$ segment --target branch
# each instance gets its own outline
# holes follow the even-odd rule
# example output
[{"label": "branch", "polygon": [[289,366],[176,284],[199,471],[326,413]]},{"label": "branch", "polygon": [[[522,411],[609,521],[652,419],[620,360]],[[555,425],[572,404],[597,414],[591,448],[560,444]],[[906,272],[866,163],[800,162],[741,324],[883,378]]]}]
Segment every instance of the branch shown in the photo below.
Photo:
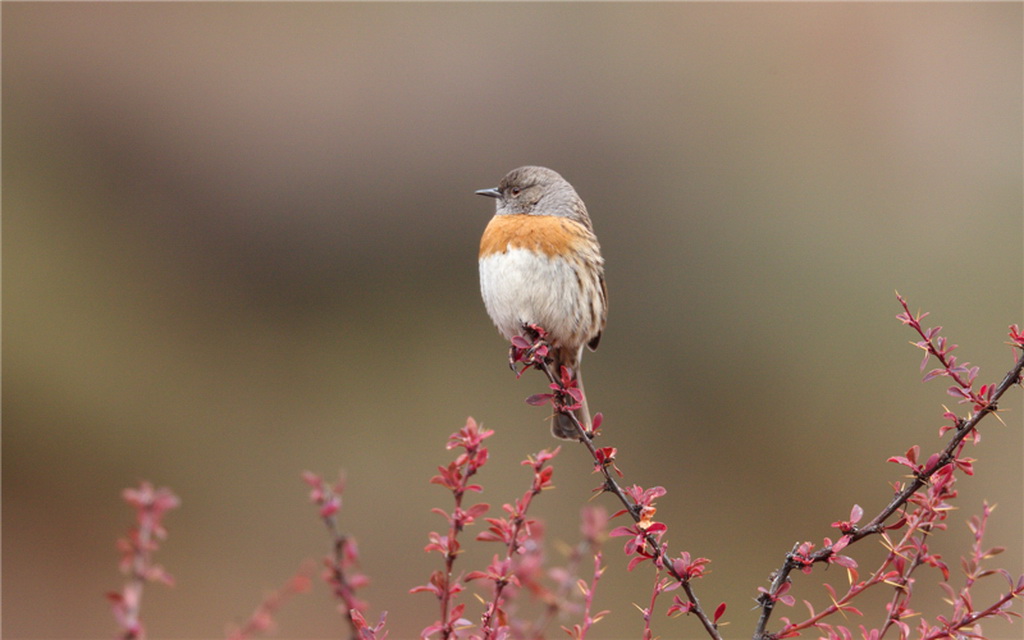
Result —
[{"label": "branch", "polygon": [[140,617],[141,599],[144,586],[147,582],[161,582],[170,586],[174,583],[172,577],[159,565],[153,564],[152,555],[159,547],[159,542],[166,538],[167,533],[162,522],[166,512],[179,507],[180,499],[168,488],[155,489],[149,482],[142,482],[137,489],[125,489],[122,493],[123,499],[136,510],[137,525],[130,530],[128,536],[118,540],[118,547],[122,554],[120,569],[128,578],[121,592],[112,592],[107,594],[117,621],[122,630],[120,637],[124,640],[140,640],[145,638],[145,630]]},{"label": "branch", "polygon": [[[635,551],[645,559],[651,559],[659,569],[664,569],[682,588],[688,600],[686,607],[674,607],[678,610],[695,614],[711,639],[722,640],[717,628],[717,621],[725,607],[719,605],[713,620],[703,609],[691,584],[692,578],[703,576],[703,566],[708,561],[700,557],[691,563],[688,553],[674,560],[668,556],[666,545],[661,544],[659,538],[665,527],[651,520],[655,508],[630,497],[612,474],[612,470],[621,475],[614,463],[615,448],[598,448],[594,442],[600,426],[600,414],[596,415],[591,432],[582,426],[573,411],[582,401],[582,391],[576,387],[571,377],[564,370],[555,375],[545,358],[549,348],[544,339],[547,333],[540,327],[528,326],[525,331],[534,341],[514,340],[510,353],[510,365],[521,361],[526,369],[532,367],[542,371],[549,380],[554,393],[549,396],[556,409],[572,420],[580,440],[590,453],[595,463],[595,467],[603,476],[601,491],[613,494],[633,520],[644,544]],[[534,396],[530,400],[533,405],[542,396]]]},{"label": "branch", "polygon": [[310,578],[313,568],[311,563],[306,563],[281,587],[268,595],[262,600],[253,613],[242,625],[227,634],[227,640],[247,640],[265,632],[272,628],[274,615],[292,596],[309,591],[311,584]]},{"label": "branch", "polygon": [[515,559],[522,551],[523,545],[532,534],[532,529],[535,522],[527,518],[527,512],[534,498],[544,490],[554,487],[551,483],[553,469],[547,463],[559,453],[560,447],[552,451],[544,450],[524,460],[522,464],[531,466],[533,470],[533,479],[530,487],[520,499],[511,504],[505,503],[502,508],[508,513],[508,518],[487,518],[490,528],[476,537],[478,541],[502,542],[507,550],[502,560],[496,555],[486,571],[473,571],[465,576],[467,582],[481,578],[492,580],[495,586],[493,599],[487,606],[482,618],[481,629],[484,640],[494,640],[505,625],[503,621],[506,617],[501,607],[505,589],[510,583],[519,587],[520,581],[516,574]]},{"label": "branch", "polygon": [[355,640],[361,638],[361,613],[367,609],[368,604],[356,595],[356,590],[368,584],[369,580],[365,575],[357,571],[358,559],[358,550],[354,539],[339,530],[336,516],[341,507],[341,497],[346,483],[341,475],[333,485],[328,485],[319,475],[307,471],[302,474],[303,479],[311,488],[309,500],[319,508],[318,513],[328,531],[331,539],[332,553],[324,558],[325,570],[323,576],[339,602],[339,608],[344,614],[350,629],[350,639]]},{"label": "branch", "polygon": [[432,531],[429,536],[430,542],[425,548],[427,552],[436,551],[445,557],[445,568],[432,573],[428,584],[415,587],[409,593],[428,592],[436,596],[440,604],[440,618],[420,632],[423,639],[438,633],[443,640],[455,637],[456,630],[470,623],[462,615],[466,605],[453,603],[464,588],[461,578],[454,578],[454,562],[462,548],[457,537],[464,529],[489,510],[489,505],[483,502],[463,509],[463,498],[467,492],[482,492],[482,486],[468,482],[486,463],[489,453],[482,441],[494,434],[493,430],[481,429],[472,418],[468,418],[466,426],[450,436],[447,446],[449,450],[459,448],[465,450],[447,465],[438,467],[438,474],[431,478],[431,483],[443,486],[453,494],[455,506],[451,514],[439,509],[432,510],[446,518],[449,525],[447,536]]},{"label": "branch", "polygon": [[[958,459],[966,438],[975,432],[981,420],[998,411],[998,402],[1012,386],[1020,384],[1024,365],[1024,357],[1017,355],[1014,367],[1009,370],[998,385],[983,385],[978,393],[973,390],[973,381],[978,369],[956,364],[956,358],[947,355],[956,345],[947,346],[944,338],[937,336],[939,328],[923,329],[919,321],[926,314],[912,315],[904,299],[898,298],[905,311],[897,317],[916,330],[923,340],[914,344],[926,351],[925,365],[929,357],[935,356],[943,367],[927,374],[925,380],[944,375],[954,380],[956,387],[951,387],[949,393],[973,403],[974,412],[961,419],[947,410],[946,417],[954,421],[954,435],[944,449],[929,457],[925,464],[917,465],[917,447],[912,448],[906,457],[889,458],[914,470],[912,478],[872,520],[861,528],[849,523],[837,523],[844,536],[834,544],[828,544],[814,553],[800,553],[801,545],[797,544],[786,556],[782,566],[774,572],[770,588],[764,591],[758,600],[762,610],[753,638],[757,640],[769,640],[775,636],[765,631],[775,605],[789,581],[790,573],[797,568],[807,568],[815,563],[831,561],[839,550],[870,535],[883,533],[886,529],[885,522],[905,505],[943,469],[969,468],[970,461]],[[1010,334],[1018,348],[1024,348],[1020,333],[1014,325]]]}]

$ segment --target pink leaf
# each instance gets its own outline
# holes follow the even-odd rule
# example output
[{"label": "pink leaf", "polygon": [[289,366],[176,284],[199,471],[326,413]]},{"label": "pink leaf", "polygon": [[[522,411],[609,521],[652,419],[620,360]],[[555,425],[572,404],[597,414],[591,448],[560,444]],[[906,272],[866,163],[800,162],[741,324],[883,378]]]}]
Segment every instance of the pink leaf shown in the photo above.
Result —
[{"label": "pink leaf", "polygon": [[858,523],[863,516],[863,509],[859,505],[855,504],[851,510],[850,517],[851,523]]}]

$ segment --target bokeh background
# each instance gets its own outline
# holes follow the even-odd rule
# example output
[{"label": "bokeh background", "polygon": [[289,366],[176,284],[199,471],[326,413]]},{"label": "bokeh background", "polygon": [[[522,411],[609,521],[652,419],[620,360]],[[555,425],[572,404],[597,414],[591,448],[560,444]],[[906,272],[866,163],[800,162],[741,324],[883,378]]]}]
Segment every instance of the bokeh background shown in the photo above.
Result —
[{"label": "bokeh background", "polygon": [[[329,543],[298,477],[303,470],[349,475],[341,526],[359,539],[373,619],[387,609],[393,638],[412,638],[436,616],[431,596],[407,594],[440,563],[421,551],[451,496],[427,480],[448,455],[443,443],[471,415],[494,430],[483,498],[497,508],[528,486],[524,455],[552,445],[543,411],[521,401],[544,387],[536,374],[515,380],[479,298],[475,254],[494,203],[472,195],[523,163],[550,165],[572,182],[588,204],[606,258],[611,316],[600,350],[584,358],[590,405],[606,414],[604,444],[618,447],[628,482],[669,488],[659,507],[671,547],[714,559],[698,591],[707,605],[729,602],[727,636],[750,637],[755,593],[796,540],[820,540],[858,502],[871,514],[886,502],[900,469],[884,460],[916,443],[937,449],[945,385],[921,382],[911,333],[896,321],[895,289],[927,311],[990,382],[1012,365],[1005,327],[1022,319],[1022,7],[1019,3],[865,4],[69,4],[3,3],[3,636],[13,638],[102,638],[115,631],[103,594],[121,586],[114,541],[133,521],[118,492],[144,478],[173,488],[183,499],[158,558],[178,580],[176,588],[149,587],[142,610],[156,638],[215,638]],[[1004,402],[1006,427],[986,419],[976,477],[965,483],[939,550],[955,568],[970,539],[965,522],[986,499],[998,504],[988,542],[1009,548],[998,563],[1022,572],[1022,442],[1020,390]],[[620,539],[610,541],[596,607],[613,610],[592,637],[638,638],[651,572],[625,573]],[[556,460],[556,488],[534,503],[552,542],[577,540],[577,514],[597,482],[582,448],[568,446]],[[279,613],[277,638],[340,637],[346,630],[323,584]],[[845,582],[841,571],[796,576],[796,595],[822,603],[821,581]],[[656,631],[665,638],[701,637],[696,620],[657,618]],[[462,567],[475,568],[497,549],[472,544]],[[1020,624],[987,627],[994,638],[1021,638]],[[879,551],[872,541],[854,549],[866,568]],[[917,603],[934,613],[939,591],[924,589]]]}]

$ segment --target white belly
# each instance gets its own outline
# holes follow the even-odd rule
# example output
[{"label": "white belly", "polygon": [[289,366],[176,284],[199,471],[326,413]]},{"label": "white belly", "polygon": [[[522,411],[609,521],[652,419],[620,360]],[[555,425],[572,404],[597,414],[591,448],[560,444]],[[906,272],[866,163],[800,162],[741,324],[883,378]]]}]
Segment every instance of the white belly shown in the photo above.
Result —
[{"label": "white belly", "polygon": [[523,324],[535,324],[547,329],[553,342],[558,343],[569,341],[581,345],[589,328],[580,327],[580,318],[583,307],[579,282],[576,275],[564,260],[551,260],[546,255],[523,249],[508,249],[505,253],[493,254],[480,259],[479,265],[482,296],[488,313],[501,333],[508,339],[520,334]]}]

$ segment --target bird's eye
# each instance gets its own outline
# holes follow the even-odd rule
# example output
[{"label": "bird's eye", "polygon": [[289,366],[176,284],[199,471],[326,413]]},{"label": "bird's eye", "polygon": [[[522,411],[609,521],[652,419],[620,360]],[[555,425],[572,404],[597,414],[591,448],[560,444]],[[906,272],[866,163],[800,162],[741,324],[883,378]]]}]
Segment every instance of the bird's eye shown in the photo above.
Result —
[{"label": "bird's eye", "polygon": [[511,196],[516,197],[520,194],[522,190],[521,189],[520,187],[512,187],[509,192]]}]

